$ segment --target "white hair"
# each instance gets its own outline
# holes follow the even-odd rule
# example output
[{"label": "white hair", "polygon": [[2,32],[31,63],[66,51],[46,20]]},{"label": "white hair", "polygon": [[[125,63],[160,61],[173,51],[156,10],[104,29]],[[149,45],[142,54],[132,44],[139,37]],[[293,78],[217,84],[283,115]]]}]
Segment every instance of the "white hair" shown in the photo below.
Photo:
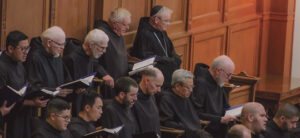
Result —
[{"label": "white hair", "polygon": [[110,15],[109,20],[109,21],[114,22],[120,22],[124,19],[129,18],[131,18],[131,13],[127,10],[123,8],[117,8],[113,10]]},{"label": "white hair", "polygon": [[182,69],[177,69],[179,70],[174,71],[172,75],[172,79],[171,84],[174,88],[175,84],[179,83],[182,84],[184,84],[186,80],[187,79],[193,79],[194,77],[194,76],[190,71]]},{"label": "white hair", "polygon": [[156,14],[151,17],[155,17],[156,16],[161,18],[163,15],[170,15],[174,12],[172,10],[164,6],[156,13]]},{"label": "white hair", "polygon": [[229,64],[233,66],[234,66],[234,64],[232,60],[230,59],[231,58],[225,55],[220,55],[222,56],[219,56],[216,58],[214,60],[211,67],[213,69],[211,70],[216,70],[218,68],[224,68],[225,65]]},{"label": "white hair", "polygon": [[54,40],[60,37],[66,37],[65,33],[62,28],[57,26],[52,26],[54,27],[51,27],[47,29],[42,33],[40,37],[41,37],[42,42],[46,41],[45,40],[45,39],[49,39]]},{"label": "white hair", "polygon": [[95,43],[107,43],[109,40],[109,38],[105,32],[99,29],[94,29],[90,31],[85,38],[84,44]]}]

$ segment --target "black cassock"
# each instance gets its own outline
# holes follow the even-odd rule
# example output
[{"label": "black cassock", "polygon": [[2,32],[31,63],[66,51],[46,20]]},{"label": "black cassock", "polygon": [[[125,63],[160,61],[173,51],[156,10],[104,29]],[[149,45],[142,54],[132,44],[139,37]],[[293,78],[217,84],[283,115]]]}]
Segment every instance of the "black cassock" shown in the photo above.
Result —
[{"label": "black cassock", "polygon": [[277,126],[277,124],[272,120],[271,120],[267,123],[267,127],[265,132],[263,132],[264,137],[267,138],[290,138],[292,137],[291,132],[287,131],[288,130],[283,130]]},{"label": "black cassock", "polygon": [[141,89],[140,88],[138,94],[138,99],[134,105],[133,107],[133,111],[137,119],[137,120],[139,127],[139,133],[151,132],[155,132],[156,134],[160,134],[160,127],[159,112],[156,104],[155,97],[143,93]]},{"label": "black cassock", "polygon": [[[261,133],[257,134],[251,133],[251,138],[267,138],[269,137],[264,137]],[[271,138],[271,137],[270,136],[270,138]],[[272,138],[273,138],[273,137],[272,136]]]},{"label": "black cassock", "polygon": [[[94,72],[96,72],[96,70],[100,68],[104,69],[97,63],[97,60],[92,58],[87,55],[86,54],[81,46],[77,48],[76,48],[69,54],[64,56],[63,59],[64,62],[69,71],[71,76],[73,80],[76,80],[82,77],[90,74]],[[82,97],[82,93],[78,95],[74,93],[72,96],[72,114],[75,118],[77,116],[80,110],[80,105]]]},{"label": "black cassock", "polygon": [[[116,34],[109,25],[108,23],[102,20],[99,20],[95,22],[95,28],[103,30],[108,36],[109,38],[108,46],[105,53],[99,58],[99,63],[105,70],[99,75],[102,77],[106,75],[110,75],[115,81],[119,78],[124,76],[128,76],[128,60],[126,46],[123,37]],[[106,92],[102,94],[105,99],[109,98],[113,98],[115,96],[112,92],[113,90],[107,87],[105,87],[101,93],[105,91]]]},{"label": "black cassock", "polygon": [[131,51],[131,55],[138,58],[143,59],[152,56],[156,55],[157,56],[155,61],[157,62],[156,67],[157,67],[163,72],[165,79],[163,87],[165,88],[171,86],[171,80],[172,74],[175,70],[180,68],[181,61],[180,57],[176,54],[171,40],[169,38],[166,31],[160,31],[152,27],[149,22],[149,18],[148,17],[144,17],[140,19],[140,21],[133,47]]},{"label": "black cassock", "polygon": [[[30,58],[29,56],[29,60],[26,61],[26,65],[28,74],[28,80],[32,85],[32,89],[33,93],[34,93],[45,87],[50,88],[55,88],[64,83],[68,82],[72,80],[68,71],[63,62],[62,58],[59,56],[60,57],[55,57],[46,51],[44,47],[40,46],[41,47],[37,49],[32,52]],[[42,117],[45,118],[45,108],[43,108],[42,111]]]},{"label": "black cassock", "polygon": [[[209,133],[211,133],[214,137],[218,137],[222,138],[227,132],[227,126],[220,123],[222,117],[224,116],[226,109],[230,107],[228,103],[227,97],[225,92],[223,88],[218,85],[211,75],[208,70],[208,68],[202,67],[196,72],[199,72],[199,75],[195,76],[195,87],[191,96],[191,100],[193,104],[194,105],[198,115],[201,120],[206,120],[211,121],[211,122],[206,129]],[[219,132],[220,133],[215,133],[215,132]]]},{"label": "black cassock", "polygon": [[[5,120],[7,123],[7,137],[10,138],[30,138],[31,126],[31,122],[32,116],[31,118],[32,111],[31,107],[27,106],[23,106],[23,99],[20,99],[16,104],[9,114],[5,116]],[[5,87],[6,87],[6,85],[10,86],[15,89],[18,90],[23,87],[26,82],[25,73],[26,75],[25,70],[23,65],[21,62],[17,62],[15,61],[4,52],[1,54],[0,59],[0,87],[1,89]]]},{"label": "black cassock", "polygon": [[161,101],[159,106],[161,123],[164,126],[178,129],[187,130],[196,130],[201,129],[200,119],[199,119],[191,102],[189,98],[185,99],[175,94],[173,93],[175,92],[169,91],[171,92],[167,92],[162,96]]},{"label": "black cassock", "polygon": [[73,137],[70,132],[68,128],[66,131],[61,131],[57,130],[53,127],[47,122],[43,120],[39,120],[38,124],[40,125],[34,127],[37,128],[33,131],[32,136],[31,138],[73,138]]},{"label": "black cassock", "polygon": [[68,128],[70,131],[73,137],[74,138],[80,138],[86,134],[91,132],[96,131],[96,129],[94,125],[90,122],[87,122],[80,117],[74,117],[76,118],[72,118],[72,120],[69,125]]},{"label": "black cassock", "polygon": [[113,102],[109,105],[107,107],[103,113],[103,115],[101,118],[101,125],[105,128],[114,128],[119,126],[124,125],[123,129],[120,131],[119,135],[114,135],[111,137],[116,138],[132,138],[132,135],[137,133],[138,132],[138,128],[137,123],[130,107],[124,107],[126,106],[119,103],[115,100],[113,100]]}]

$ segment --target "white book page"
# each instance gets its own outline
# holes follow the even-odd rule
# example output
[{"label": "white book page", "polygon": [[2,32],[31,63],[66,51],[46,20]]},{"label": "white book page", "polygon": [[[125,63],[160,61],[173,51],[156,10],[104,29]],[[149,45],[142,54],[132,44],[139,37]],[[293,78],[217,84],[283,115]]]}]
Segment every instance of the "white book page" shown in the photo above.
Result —
[{"label": "white book page", "polygon": [[226,111],[225,116],[227,115],[234,116],[240,116],[242,111],[243,105],[241,105],[235,108],[234,106],[232,109]]},{"label": "white book page", "polygon": [[27,85],[23,86],[20,90],[16,90],[13,88],[7,85],[8,88],[13,91],[17,94],[21,96],[25,93],[27,89]]},{"label": "white book page", "polygon": [[155,56],[153,57],[148,59],[135,63],[132,70],[134,70],[144,67],[148,66],[153,64],[155,60]]}]

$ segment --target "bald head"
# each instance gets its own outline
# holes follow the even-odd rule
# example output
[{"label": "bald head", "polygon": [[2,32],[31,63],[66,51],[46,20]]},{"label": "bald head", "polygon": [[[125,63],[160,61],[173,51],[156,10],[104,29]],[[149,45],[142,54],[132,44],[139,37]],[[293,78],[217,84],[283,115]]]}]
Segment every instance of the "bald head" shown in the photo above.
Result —
[{"label": "bald head", "polygon": [[237,124],[239,125],[233,125],[235,126],[231,127],[229,131],[228,130],[227,138],[251,138],[251,134],[250,130],[243,125]]},{"label": "bald head", "polygon": [[235,66],[233,62],[229,57],[225,55],[221,55],[221,56],[216,57],[213,62],[210,68],[209,69],[210,74],[212,75],[214,79],[220,87],[223,87],[226,81],[227,81],[232,78],[231,77],[231,76],[235,69]]},{"label": "bald head", "polygon": [[260,133],[260,132],[265,130],[266,128],[266,123],[267,119],[265,110],[263,106],[259,103],[255,102],[250,102],[245,104],[242,110],[241,117],[241,121],[243,125],[244,125],[254,133]]},{"label": "bald head", "polygon": [[233,62],[230,57],[229,57],[225,55],[221,55],[221,56],[216,57],[213,62],[211,68],[214,70],[218,68],[224,68],[228,66],[233,67],[231,68],[235,68],[235,66]]},{"label": "bald head", "polygon": [[46,30],[41,34],[41,38],[43,42],[47,39],[54,40],[58,40],[56,39],[64,38],[64,40],[66,36],[64,31],[62,30],[63,29],[57,26],[52,26],[54,27],[51,27]]},{"label": "bald head", "polygon": [[156,93],[161,91],[161,86],[162,86],[164,81],[164,77],[161,71],[157,68],[153,67],[154,68],[148,68],[143,71],[142,72],[142,79],[140,83],[140,86],[143,92],[147,94],[152,95],[156,94]]}]

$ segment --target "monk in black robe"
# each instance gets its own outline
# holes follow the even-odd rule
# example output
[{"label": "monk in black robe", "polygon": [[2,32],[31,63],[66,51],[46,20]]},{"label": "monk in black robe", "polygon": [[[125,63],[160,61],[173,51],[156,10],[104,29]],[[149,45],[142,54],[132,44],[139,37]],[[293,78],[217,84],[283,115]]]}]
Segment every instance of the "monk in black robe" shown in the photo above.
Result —
[{"label": "monk in black robe", "polygon": [[[19,91],[26,83],[26,73],[22,62],[26,61],[26,57],[30,48],[27,36],[21,32],[17,31],[13,31],[8,34],[6,42],[6,50],[1,53],[0,60],[0,89],[4,89],[7,85]],[[28,99],[25,95],[25,100],[23,97],[16,100],[16,105],[12,110],[5,118],[7,125],[7,130],[6,134],[8,138],[31,138],[31,126],[32,112],[31,108],[34,106],[45,106],[48,100],[42,101],[38,99]],[[30,89],[27,89],[27,93],[29,93]],[[4,104],[2,100],[0,104]]]},{"label": "monk in black robe", "polygon": [[[195,70],[195,87],[191,96],[191,99],[199,117],[203,120],[211,121],[206,130],[210,133],[217,138],[222,138],[227,132],[227,124],[231,121],[237,120],[235,116],[224,116],[226,109],[230,107],[228,103],[227,97],[225,92],[223,88],[225,81],[229,80],[234,70],[234,65],[229,57],[223,55],[216,58],[211,66],[208,70],[208,66],[201,66]],[[220,133],[214,133],[218,131]]]},{"label": "monk in black robe", "polygon": [[105,82],[106,86],[103,86],[101,90],[103,94],[103,98],[107,99],[109,98],[113,98],[115,95],[112,89],[114,85],[114,80],[116,80],[121,77],[126,76],[128,76],[128,72],[129,68],[128,63],[127,52],[125,42],[123,36],[125,32],[129,30],[129,25],[131,22],[130,14],[126,9],[120,8],[116,8],[118,9],[113,10],[110,16],[110,18],[108,22],[101,20],[95,22],[95,28],[97,28],[103,30],[108,36],[110,40],[109,41],[108,46],[105,53],[99,58],[99,64],[103,66],[105,70],[105,71],[101,72],[100,76]]},{"label": "monk in black robe", "polygon": [[55,98],[50,101],[47,105],[47,115],[46,120],[44,120],[36,119],[34,124],[35,124],[33,133],[31,138],[73,138],[68,128],[67,127],[70,121],[71,117],[71,113],[69,104],[65,101],[61,99]]},{"label": "monk in black robe", "polygon": [[293,105],[289,103],[285,103],[287,104],[282,104],[278,109],[273,119],[268,122],[267,125],[266,131],[262,134],[267,138],[291,138],[292,136],[292,132],[295,128],[296,129],[298,121],[299,121],[299,110]]},{"label": "monk in black robe", "polygon": [[159,69],[155,68],[148,68],[142,72],[142,78],[140,83],[139,84],[138,98],[137,102],[133,105],[133,110],[136,116],[139,127],[140,132],[138,133],[154,132],[159,135],[160,133],[160,124],[158,106],[157,108],[156,101],[154,95],[155,94],[161,91],[161,87],[163,83],[164,79],[162,72]]},{"label": "monk in black robe", "polygon": [[103,115],[101,119],[101,125],[105,128],[114,128],[119,126],[124,125],[123,129],[120,131],[119,135],[114,135],[111,137],[120,138],[132,138],[132,135],[137,133],[138,131],[138,127],[134,114],[133,114],[131,109],[137,99],[138,85],[134,80],[128,77],[121,77],[116,81],[115,90],[117,95],[111,104],[107,106],[103,113]]},{"label": "monk in black robe", "polygon": [[170,23],[171,14],[171,10],[165,7],[161,6],[155,6],[151,11],[151,17],[145,17],[141,18],[134,43],[131,53],[132,56],[142,59],[152,56],[156,56],[155,62],[158,64],[154,65],[163,72],[165,79],[164,83],[163,88],[170,88],[172,74],[175,70],[180,68],[181,60],[179,56],[175,52],[175,50],[172,42],[168,36],[166,30],[167,27]]},{"label": "monk in black robe", "polygon": [[172,87],[171,91],[166,93],[162,96],[161,101],[159,106],[160,110],[161,125],[177,129],[188,130],[197,131],[195,130],[201,129],[200,119],[199,119],[191,102],[189,98],[190,94],[192,93],[193,83],[193,76],[191,72],[181,69],[174,71],[172,78]]},{"label": "monk in black robe", "polygon": [[[26,63],[27,70],[28,74],[28,80],[32,85],[33,95],[38,92],[43,88],[48,88],[55,89],[62,84],[68,82],[72,80],[67,69],[64,64],[62,59],[60,55],[65,45],[65,33],[60,27],[54,26],[49,28],[43,32],[41,36],[42,44],[38,49],[31,53],[32,54],[30,58]],[[60,93],[57,95],[64,98],[74,91],[71,89],[59,89]],[[45,112],[43,108],[42,113],[42,117],[45,118]]]},{"label": "monk in black robe", "polygon": [[[101,67],[103,71],[103,68],[94,60],[97,60],[105,51],[108,45],[107,44],[109,40],[108,36],[101,30],[97,29],[93,29],[95,30],[90,31],[88,35],[86,36],[84,44],[83,44],[74,50],[69,54],[63,57],[63,60],[67,67],[74,81],[75,80],[79,79],[82,77],[98,71]],[[77,89],[75,93],[73,98],[72,99],[72,112],[73,116],[77,116],[80,110],[81,93],[84,89]]]},{"label": "monk in black robe", "polygon": [[98,120],[101,116],[102,112],[103,103],[100,97],[96,92],[90,91],[91,92],[87,92],[82,95],[81,107],[81,111],[79,113],[78,117],[73,118],[69,126],[69,130],[70,130],[74,138],[80,138],[86,134],[91,132],[96,131],[96,129],[93,123],[93,122]]}]

